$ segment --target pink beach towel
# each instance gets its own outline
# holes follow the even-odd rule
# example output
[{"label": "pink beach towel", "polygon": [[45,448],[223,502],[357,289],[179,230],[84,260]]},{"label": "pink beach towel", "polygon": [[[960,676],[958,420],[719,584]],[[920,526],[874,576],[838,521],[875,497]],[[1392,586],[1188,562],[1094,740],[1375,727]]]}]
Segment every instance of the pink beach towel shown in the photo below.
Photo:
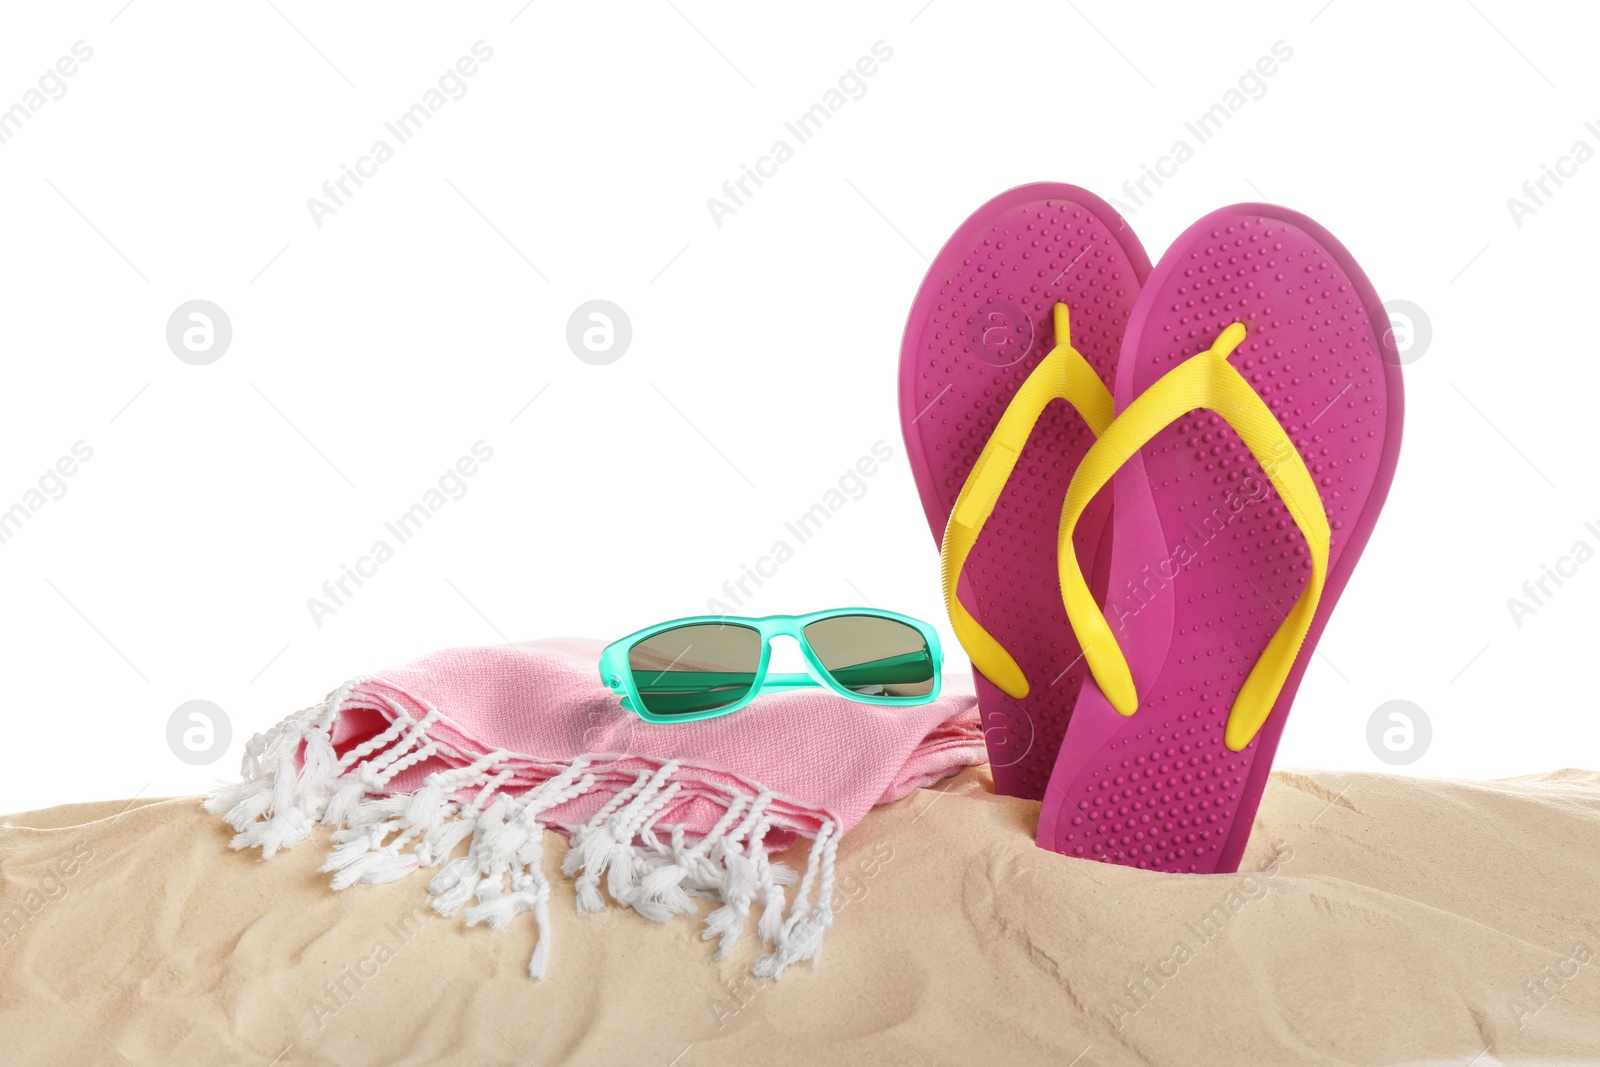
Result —
[{"label": "pink beach towel", "polygon": [[[987,758],[972,693],[949,691],[927,706],[900,708],[862,704],[819,689],[768,695],[733,715],[691,723],[655,726],[626,711],[598,678],[599,641],[547,640],[506,647],[449,649],[344,685],[323,702],[291,717],[247,743],[241,782],[218,785],[204,805],[236,829],[232,848],[260,848],[264,859],[307,838],[314,822],[335,828],[326,864],[334,888],[389,882],[421,868],[443,867],[429,884],[435,910],[501,929],[519,914],[531,914],[539,932],[529,974],[543,978],[550,960],[549,887],[542,865],[543,829],[565,832],[571,844],[562,871],[575,879],[579,912],[602,909],[601,878],[611,899],[656,922],[699,910],[695,898],[715,900],[701,936],[721,938],[715,958],[723,958],[745,928],[752,904],[762,907],[758,933],[772,948],[758,963],[757,974],[775,978],[790,964],[816,956],[831,918],[833,863],[838,841],[872,806],[895,800]],[[805,871],[790,903],[782,888],[797,876],[768,857],[799,837],[813,840]]]}]

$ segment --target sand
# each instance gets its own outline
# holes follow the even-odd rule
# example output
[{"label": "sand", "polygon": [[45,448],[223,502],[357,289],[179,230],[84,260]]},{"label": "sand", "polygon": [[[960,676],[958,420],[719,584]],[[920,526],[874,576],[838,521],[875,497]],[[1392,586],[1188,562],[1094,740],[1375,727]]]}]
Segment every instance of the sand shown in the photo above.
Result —
[{"label": "sand", "polygon": [[840,845],[835,923],[818,966],[800,965],[774,984],[753,979],[754,928],[722,964],[689,916],[660,927],[623,908],[577,916],[570,883],[556,873],[565,844],[552,836],[546,856],[554,884],[555,946],[550,978],[534,983],[524,971],[534,938],[528,919],[499,934],[432,915],[421,876],[333,893],[320,873],[321,839],[266,862],[226,848],[230,831],[191,798],[65,806],[0,819],[0,1063],[157,1065],[672,1064],[1363,1064],[1600,1062],[1600,773],[1575,770],[1495,782],[1436,781],[1363,774],[1276,772],[1238,876],[1159,875],[1054,856],[1031,844],[1038,805],[994,796],[982,767],[871,813]]}]

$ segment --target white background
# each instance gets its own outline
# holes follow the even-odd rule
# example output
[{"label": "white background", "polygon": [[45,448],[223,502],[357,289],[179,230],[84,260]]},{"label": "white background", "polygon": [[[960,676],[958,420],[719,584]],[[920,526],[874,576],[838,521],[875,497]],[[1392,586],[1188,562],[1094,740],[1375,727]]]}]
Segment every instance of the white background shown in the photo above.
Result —
[{"label": "white background", "polygon": [[[1279,763],[1386,771],[1366,745],[1366,719],[1385,700],[1415,700],[1433,720],[1433,745],[1405,774],[1494,777],[1595,763],[1598,563],[1584,567],[1518,628],[1506,603],[1600,519],[1591,452],[1597,391],[1594,257],[1600,161],[1585,166],[1519,228],[1505,201],[1582,138],[1599,149],[1593,22],[1502,0],[1405,5],[1356,0],[1197,5],[900,3],[790,9],[661,0],[606,9],[536,2],[434,7],[105,0],[94,4],[9,6],[0,29],[0,107],[10,107],[80,39],[94,55],[1,149],[0,508],[11,506],[79,439],[94,455],[0,550],[5,736],[0,811],[99,798],[195,792],[235,770],[244,739],[356,674],[441,646],[564,635],[610,638],[660,619],[698,612],[881,439],[895,458],[745,605],[756,614],[870,602],[941,621],[936,559],[900,443],[894,388],[903,317],[931,256],[973,207],[1012,184],[1060,179],[1115,197],[1281,39],[1294,56],[1131,220],[1154,256],[1197,216],[1226,203],[1269,199],[1312,214],[1353,249],[1386,299],[1415,301],[1432,320],[1432,345],[1406,370],[1407,435],[1387,511],[1306,675]],[[456,499],[319,628],[306,604],[480,439],[495,451]],[[481,39],[494,57],[320,229],[305,205]],[[813,139],[719,229],[705,205],[880,40],[894,53]],[[632,318],[632,346],[611,366],[586,365],[566,347],[567,317],[591,298],[614,300]],[[178,304],[214,300],[232,319],[232,347],[207,367],[181,363],[166,346],[165,323]],[[226,709],[234,741],[217,763],[193,768],[168,750],[167,719],[179,704],[198,697]]]}]

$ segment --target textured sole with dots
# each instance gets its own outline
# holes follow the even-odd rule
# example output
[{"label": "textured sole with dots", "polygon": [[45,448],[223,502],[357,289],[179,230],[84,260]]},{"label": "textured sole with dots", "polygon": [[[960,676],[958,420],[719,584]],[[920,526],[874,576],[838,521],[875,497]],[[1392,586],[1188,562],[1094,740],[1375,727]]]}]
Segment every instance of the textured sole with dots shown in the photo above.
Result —
[{"label": "textured sole with dots", "polygon": [[[957,230],[937,256],[913,303],[903,340],[900,368],[900,415],[907,451],[935,543],[941,542],[953,504],[985,443],[1020,384],[1054,346],[1052,311],[1057,300],[1069,305],[1073,343],[1111,389],[1124,329],[1150,264],[1132,229],[1104,201],[1074,186],[1041,182],[1011,190],[984,204]],[[1015,700],[973,671],[996,788],[1005,795],[1042,798],[1064,727],[1088,670],[1063,608],[1056,563],[1056,541],[1064,490],[1095,436],[1077,412],[1059,399],[1045,409],[964,570],[957,593],[962,602],[1014,657],[1029,681],[1029,697]],[[1109,493],[1104,493],[1080,524],[1076,543],[1089,575],[1109,522]]]},{"label": "textured sole with dots", "polygon": [[1202,873],[1236,871],[1301,674],[1371,532],[1392,479],[1401,438],[1402,384],[1388,318],[1372,285],[1341,244],[1309,218],[1268,205],[1250,204],[1216,211],[1186,230],[1151,272],[1127,328],[1114,394],[1118,412],[1173,366],[1208,347],[1228,324],[1242,321],[1248,334],[1229,359],[1271,408],[1313,475],[1329,518],[1331,542],[1327,585],[1290,676],[1261,731],[1238,753],[1224,745],[1224,726],[1242,683],[1306,583],[1310,565],[1305,542],[1275,489],[1237,435],[1217,415],[1197,409],[1161,432],[1112,479],[1117,511],[1107,560],[1106,615],[1132,670],[1141,703],[1133,716],[1119,716],[1092,680],[1082,687],[1042,805],[1037,843],[1063,854],[1164,871]]}]

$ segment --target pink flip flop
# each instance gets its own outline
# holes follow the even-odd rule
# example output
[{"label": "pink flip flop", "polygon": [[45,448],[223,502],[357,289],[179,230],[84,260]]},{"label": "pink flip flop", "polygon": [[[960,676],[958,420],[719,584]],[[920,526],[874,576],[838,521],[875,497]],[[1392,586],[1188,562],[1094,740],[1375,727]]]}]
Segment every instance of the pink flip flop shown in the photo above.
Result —
[{"label": "pink flip flop", "polygon": [[[1367,541],[1391,483],[1401,438],[1402,384],[1389,320],[1371,284],[1343,246],[1310,218],[1271,206],[1251,203],[1214,212],[1187,229],[1149,275],[1126,328],[1114,389],[1117,417],[1080,463],[1062,512],[1061,589],[1094,677],[1080,689],[1043,801],[1037,843],[1064,854],[1159,870],[1190,872],[1236,871],[1299,680],[1336,601]],[[1104,599],[1093,594],[1076,534],[1093,515],[1088,501],[1110,480],[1116,508],[1109,548],[1096,563],[1108,572]]]},{"label": "pink flip flop", "polygon": [[[1131,228],[1104,201],[1074,186],[1041,182],[1009,190],[980,207],[944,245],[915,297],[904,335],[900,367],[900,411],[903,434],[926,515],[944,561],[947,607],[972,661],[996,788],[1003,794],[1041,798],[1066,721],[1087,671],[1058,593],[1056,536],[1065,487],[1112,410],[1109,390],[1129,314],[1151,265]],[[1110,514],[1108,493],[1088,510],[1075,539],[1076,549],[1092,570]]]}]

